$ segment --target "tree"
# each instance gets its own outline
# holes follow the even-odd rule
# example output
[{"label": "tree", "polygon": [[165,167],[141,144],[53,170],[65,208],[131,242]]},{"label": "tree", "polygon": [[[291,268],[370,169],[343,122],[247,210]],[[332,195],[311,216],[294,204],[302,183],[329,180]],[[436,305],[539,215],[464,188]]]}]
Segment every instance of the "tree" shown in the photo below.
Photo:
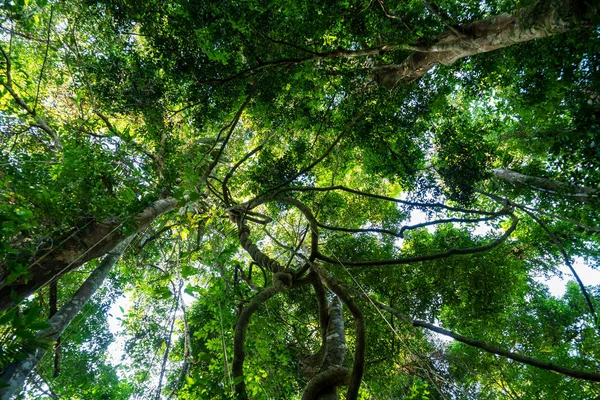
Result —
[{"label": "tree", "polygon": [[[341,398],[474,398],[598,396],[599,287],[589,286],[577,273],[575,258],[597,264],[600,170],[597,139],[600,76],[597,4],[582,1],[405,3],[394,6],[387,2],[200,2],[170,1],[50,2],[40,0],[3,5],[1,48],[3,62],[1,202],[0,322],[4,327],[0,365],[3,382],[22,381],[35,369],[23,393],[83,398],[138,398],[142,393],[157,398]],[[87,326],[75,323],[61,337],[62,371],[81,367],[115,388],[111,394],[93,383],[71,382],[44,369],[46,295],[58,281],[57,303],[77,300],[78,310],[89,300],[95,316]],[[104,306],[124,289],[131,306],[121,317],[127,332],[125,369],[117,375],[105,361],[90,358],[111,341],[97,333],[108,316]],[[135,234],[127,253],[97,297],[79,298],[80,271],[115,263],[119,243]],[[565,264],[577,282],[558,300],[534,277],[557,274]],[[27,373],[15,374],[15,366],[28,364]]]},{"label": "tree", "polygon": [[[110,270],[122,255],[132,238],[132,236],[119,243],[112,252],[105,257],[100,265],[92,273],[86,280],[70,300],[57,312],[49,319],[47,328],[39,332],[37,337],[53,342],[63,333],[90,298],[96,292],[103,282]],[[0,393],[3,399],[8,399],[19,390],[31,372],[43,357],[46,351],[42,348],[22,360],[15,361],[3,369],[2,381],[8,382],[10,386],[1,389]]]}]

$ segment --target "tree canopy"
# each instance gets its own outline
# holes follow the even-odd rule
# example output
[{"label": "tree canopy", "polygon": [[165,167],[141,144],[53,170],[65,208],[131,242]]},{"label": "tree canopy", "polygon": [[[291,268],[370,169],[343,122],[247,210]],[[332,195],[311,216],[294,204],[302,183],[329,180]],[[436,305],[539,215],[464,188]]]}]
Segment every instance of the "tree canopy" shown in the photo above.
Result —
[{"label": "tree canopy", "polygon": [[[576,273],[579,262],[600,269],[600,34],[598,2],[577,0],[403,1],[206,0],[93,1],[11,0],[0,5],[0,397],[98,399],[503,399],[507,398],[584,399],[600,397],[600,285],[590,285]],[[117,319],[122,325],[122,360],[111,359],[109,346],[117,339],[109,327]],[[540,278],[556,276],[568,281],[564,296],[554,296]]]}]

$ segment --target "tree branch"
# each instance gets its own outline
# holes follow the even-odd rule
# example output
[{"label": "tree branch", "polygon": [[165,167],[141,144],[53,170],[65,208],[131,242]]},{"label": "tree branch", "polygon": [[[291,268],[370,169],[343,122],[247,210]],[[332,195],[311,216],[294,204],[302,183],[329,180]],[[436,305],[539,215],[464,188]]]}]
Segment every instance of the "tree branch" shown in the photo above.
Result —
[{"label": "tree branch", "polygon": [[454,339],[470,346],[478,348],[486,352],[508,358],[518,362],[554,372],[569,377],[596,382],[600,382],[600,374],[575,370],[559,366],[551,363],[520,355],[500,348],[482,341],[463,336],[448,330],[423,321],[413,319],[408,316],[401,313],[397,310],[387,306],[374,300],[370,300],[378,307],[392,314],[415,327],[421,327]]},{"label": "tree branch", "polygon": [[447,223],[471,223],[482,222],[492,220],[500,216],[505,214],[505,212],[501,211],[492,216],[471,219],[467,218],[452,218],[436,220],[407,226],[402,226],[399,232],[392,231],[387,229],[377,228],[346,228],[327,225],[321,223],[317,221],[317,225],[321,228],[333,231],[338,231],[352,233],[370,233],[370,232],[386,234],[399,238],[404,238],[404,232],[408,230],[412,230],[428,226]]},{"label": "tree branch", "polygon": [[348,294],[343,284],[334,278],[321,267],[318,264],[312,263],[310,268],[314,271],[322,278],[329,289],[341,298],[352,314],[354,319],[356,332],[354,362],[351,376],[346,395],[347,400],[357,400],[360,386],[364,372],[366,347],[366,328],[364,318],[362,313]]},{"label": "tree branch", "polygon": [[515,230],[519,220],[514,214],[508,214],[512,220],[512,224],[501,237],[486,245],[474,248],[458,249],[454,248],[442,253],[394,259],[365,261],[335,260],[320,253],[318,253],[316,258],[331,264],[338,265],[344,265],[350,267],[374,267],[390,265],[399,265],[425,261],[429,261],[446,258],[456,255],[460,255],[473,254],[488,251],[503,243]]},{"label": "tree branch", "polygon": [[492,212],[459,208],[450,206],[440,203],[427,203],[407,201],[386,196],[369,193],[345,187],[340,185],[325,187],[293,187],[282,189],[281,192],[290,191],[316,191],[321,192],[334,191],[338,190],[343,191],[361,196],[392,202],[418,208],[441,208],[450,211],[461,212],[467,214],[492,215],[498,214],[496,212]]},{"label": "tree branch", "polygon": [[235,389],[238,398],[245,400],[248,399],[243,371],[243,366],[245,355],[244,347],[246,332],[251,317],[258,309],[262,304],[275,295],[289,287],[281,279],[274,279],[272,286],[266,288],[255,296],[252,299],[241,311],[237,321],[234,333],[234,355],[232,365],[232,376],[235,382],[236,380]]}]

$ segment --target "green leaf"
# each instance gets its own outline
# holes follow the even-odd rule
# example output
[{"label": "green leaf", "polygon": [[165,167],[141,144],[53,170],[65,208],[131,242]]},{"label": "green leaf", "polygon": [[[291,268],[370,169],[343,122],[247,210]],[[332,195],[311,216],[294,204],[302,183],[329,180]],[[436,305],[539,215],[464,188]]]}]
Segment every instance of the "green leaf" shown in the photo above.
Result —
[{"label": "green leaf", "polygon": [[33,340],[37,337],[30,331],[25,329],[18,329],[14,331],[14,333],[17,337],[28,340]]},{"label": "green leaf", "polygon": [[30,329],[35,330],[42,330],[50,328],[52,326],[47,322],[35,322],[29,325],[28,325]]},{"label": "green leaf", "polygon": [[0,325],[4,325],[13,320],[13,319],[16,315],[17,311],[17,309],[13,309],[0,315]]},{"label": "green leaf", "polygon": [[25,312],[24,325],[27,326],[31,325],[38,317],[40,313],[41,309],[38,305],[33,305]]}]

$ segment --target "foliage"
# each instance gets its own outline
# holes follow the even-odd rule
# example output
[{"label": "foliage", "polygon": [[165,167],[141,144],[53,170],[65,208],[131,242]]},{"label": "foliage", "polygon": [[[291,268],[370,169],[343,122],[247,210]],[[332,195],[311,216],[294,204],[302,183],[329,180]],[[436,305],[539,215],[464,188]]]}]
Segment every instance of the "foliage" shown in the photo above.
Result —
[{"label": "foliage", "polygon": [[[0,298],[10,304],[0,315],[0,372],[39,349],[48,350],[18,398],[136,399],[141,398],[300,398],[318,372],[311,363],[327,352],[327,300],[342,298],[347,356],[337,367],[364,372],[355,398],[441,399],[446,398],[594,398],[600,395],[593,383],[532,366],[459,341],[450,342],[427,330],[430,323],[507,351],[574,371],[598,372],[600,288],[565,273],[566,293],[553,296],[539,277],[560,275],[578,261],[598,269],[600,182],[598,119],[600,115],[600,42],[594,5],[584,2],[454,1],[266,1],[68,1],[24,0],[0,5],[0,290]],[[68,267],[93,249],[111,250],[103,239],[137,235],[103,287],[62,335],[58,351],[39,335],[52,309],[69,300],[99,262],[92,260],[72,272]],[[481,19],[518,9],[532,10],[538,18],[560,6],[569,11],[573,2],[590,12],[577,13],[576,23],[540,38],[488,51],[472,38]],[[378,79],[392,66],[418,67],[419,54],[428,59],[437,47],[456,53],[475,51],[450,63],[439,62],[420,75],[385,88]],[[20,299],[12,289],[30,284],[43,259],[67,264]],[[174,208],[157,214],[152,202],[168,199],[178,202]],[[361,319],[365,324],[365,358],[361,361]],[[58,304],[50,300],[50,285],[58,282]],[[531,178],[527,182],[507,178],[504,170]],[[107,357],[120,342],[122,360]],[[150,223],[140,226],[141,214],[152,215]],[[99,240],[90,233],[105,230]]]}]

